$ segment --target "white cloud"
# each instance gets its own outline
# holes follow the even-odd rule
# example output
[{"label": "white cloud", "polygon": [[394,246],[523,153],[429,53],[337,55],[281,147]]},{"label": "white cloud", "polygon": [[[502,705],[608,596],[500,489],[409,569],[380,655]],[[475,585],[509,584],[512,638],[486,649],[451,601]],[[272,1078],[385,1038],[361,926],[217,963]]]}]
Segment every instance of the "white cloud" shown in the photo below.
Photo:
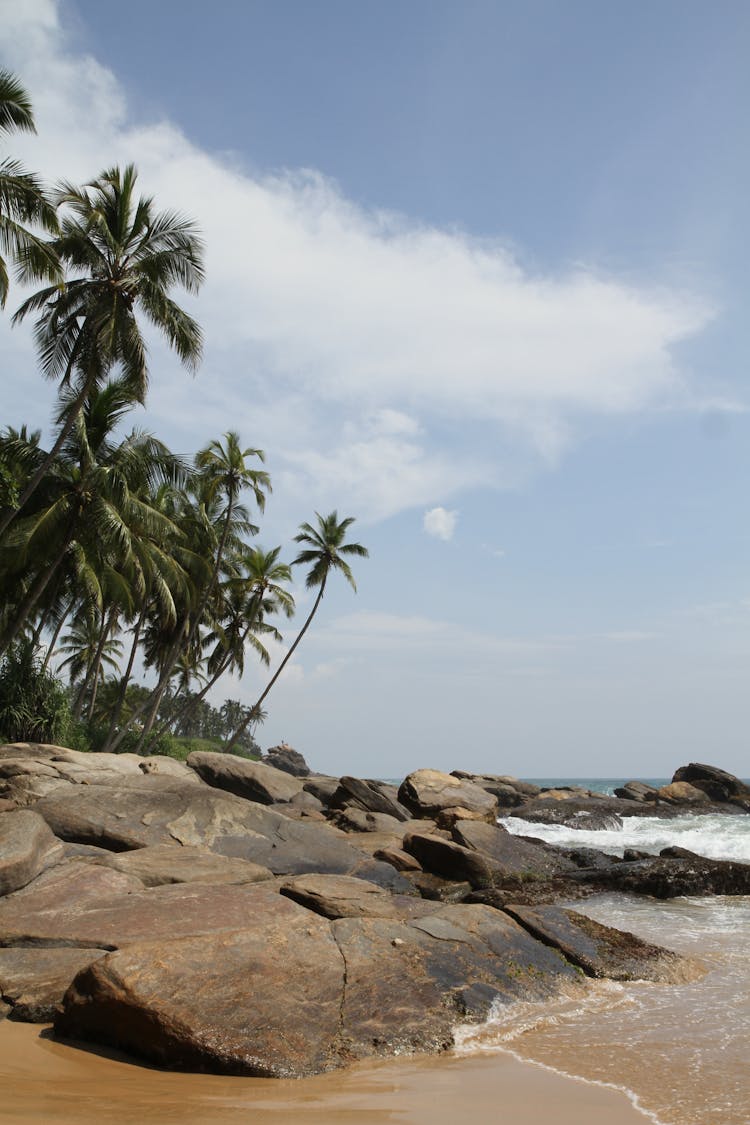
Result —
[{"label": "white cloud", "polygon": [[458,512],[454,510],[447,510],[442,507],[436,507],[425,512],[423,519],[423,528],[427,534],[448,542],[453,536],[457,520]]},{"label": "white cloud", "polygon": [[[0,50],[5,64],[18,71],[32,96],[39,128],[38,137],[13,137],[13,153],[51,178],[88,179],[104,166],[136,160],[144,191],[196,218],[206,237],[208,279],[195,310],[205,329],[207,347],[203,372],[190,387],[190,411],[185,410],[185,377],[160,346],[154,347],[154,390],[149,401],[154,428],[187,442],[196,425],[226,426],[227,404],[231,404],[232,424],[269,450],[276,479],[321,506],[353,505],[363,518],[379,519],[406,508],[435,503],[474,485],[503,486],[514,475],[508,459],[554,463],[574,437],[577,420],[594,413],[607,415],[696,403],[674,364],[673,347],[705,326],[713,313],[706,302],[675,291],[625,283],[584,266],[545,275],[524,269],[509,248],[353,204],[333,182],[313,170],[253,176],[234,161],[199,149],[170,121],[134,122],[117,78],[96,60],[76,53],[60,26],[59,7],[51,0],[0,0]],[[34,380],[9,379],[6,402],[22,413]],[[484,435],[480,443],[461,436],[470,428]],[[9,331],[6,317],[0,326],[3,347]],[[201,429],[196,445],[214,436]]]}]

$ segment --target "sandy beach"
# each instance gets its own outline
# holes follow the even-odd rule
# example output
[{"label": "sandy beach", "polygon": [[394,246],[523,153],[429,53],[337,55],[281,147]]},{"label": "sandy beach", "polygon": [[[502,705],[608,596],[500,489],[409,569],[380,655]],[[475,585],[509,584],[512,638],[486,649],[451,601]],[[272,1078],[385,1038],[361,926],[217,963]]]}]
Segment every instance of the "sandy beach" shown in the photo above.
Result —
[{"label": "sandy beach", "polygon": [[48,1125],[111,1125],[136,1122],[151,1125],[192,1122],[208,1125],[282,1125],[304,1121],[314,1125],[452,1125],[468,1112],[473,1122],[503,1125],[535,1125],[547,1119],[565,1125],[643,1125],[646,1120],[620,1092],[566,1078],[503,1054],[480,1058],[424,1057],[369,1063],[309,1080],[279,1081],[170,1073],[149,1068],[110,1053],[101,1053],[56,1042],[43,1027],[4,1021],[0,1026],[0,1085],[3,1091],[3,1122],[15,1125],[37,1123]]}]

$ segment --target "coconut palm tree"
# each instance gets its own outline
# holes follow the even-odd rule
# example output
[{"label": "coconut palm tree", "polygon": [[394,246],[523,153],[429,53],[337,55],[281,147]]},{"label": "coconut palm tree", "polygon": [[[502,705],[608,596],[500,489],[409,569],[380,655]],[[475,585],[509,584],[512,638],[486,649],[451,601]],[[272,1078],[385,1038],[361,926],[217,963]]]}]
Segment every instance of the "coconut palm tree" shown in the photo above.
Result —
[{"label": "coconut palm tree", "polygon": [[[15,258],[24,276],[34,279],[53,278],[60,276],[60,264],[52,248],[26,228],[27,223],[37,224],[50,233],[58,231],[57,215],[54,207],[47,198],[38,178],[23,168],[18,161],[6,157],[0,164],[0,308],[5,306],[9,287],[7,257]],[[13,74],[5,70],[0,70],[0,135],[15,131],[35,132],[33,112],[26,92]]]},{"label": "coconut palm tree", "polygon": [[173,301],[168,292],[177,284],[191,294],[197,291],[203,279],[202,244],[191,221],[170,212],[155,212],[151,198],[135,196],[136,170],[131,164],[123,170],[114,167],[83,188],[64,183],[58,191],[54,202],[61,211],[60,234],[48,244],[69,276],[64,285],[47,286],[27,299],[15,314],[14,323],[36,313],[35,336],[43,377],[57,381],[70,396],[54,446],[21,493],[16,507],[0,518],[0,536],[31,496],[64,445],[93,389],[102,384],[117,366],[135,401],[143,403],[148,383],[147,353],[139,322],[143,317],[160,331],[185,365],[194,370],[202,352],[202,333],[196,321]]},{"label": "coconut palm tree", "polygon": [[300,530],[294,541],[306,545],[293,561],[291,566],[312,564],[306,578],[306,588],[318,590],[313,606],[300,631],[268,684],[257,701],[248,711],[243,721],[227,744],[230,746],[241,737],[250,722],[258,720],[262,704],[288,663],[309,627],[321,603],[329,576],[332,571],[340,571],[356,593],[356,583],[345,556],[368,557],[369,551],[360,543],[345,543],[347,530],[355,520],[352,516],[339,521],[336,510],[325,517],[316,512],[317,528],[306,523],[300,524]]}]

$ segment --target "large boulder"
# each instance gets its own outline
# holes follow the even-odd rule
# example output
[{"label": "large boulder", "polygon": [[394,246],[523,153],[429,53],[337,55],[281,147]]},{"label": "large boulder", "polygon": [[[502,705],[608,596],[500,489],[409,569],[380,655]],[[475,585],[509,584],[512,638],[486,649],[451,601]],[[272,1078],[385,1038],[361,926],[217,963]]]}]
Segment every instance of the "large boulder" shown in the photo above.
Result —
[{"label": "large boulder", "polygon": [[0,813],[0,895],[5,895],[26,886],[44,869],[62,860],[64,855],[63,847],[40,815],[29,808]]},{"label": "large boulder", "polygon": [[576,869],[576,864],[564,856],[556,849],[512,835],[502,827],[479,822],[461,821],[453,827],[453,838],[459,844],[491,859],[499,865],[507,875],[531,878],[550,878]]},{"label": "large boulder", "polygon": [[576,796],[569,796],[563,800],[550,798],[545,790],[542,797],[532,800],[521,808],[511,810],[509,815],[529,822],[593,830],[616,829],[622,826],[620,818],[627,816],[674,816],[676,812],[668,806],[649,803],[604,797],[581,798]]},{"label": "large boulder", "polygon": [[262,762],[250,760],[227,754],[208,752],[192,752],[187,759],[187,764],[210,786],[227,791],[240,797],[266,805],[289,801],[303,790],[303,782],[289,773]]},{"label": "large boulder", "polygon": [[497,799],[484,789],[470,781],[440,771],[429,769],[420,769],[409,774],[402,783],[398,791],[398,800],[418,818],[432,818],[443,810],[451,808],[461,808],[484,814],[489,821],[493,821],[497,815],[498,806]]},{"label": "large boulder", "polygon": [[615,789],[613,794],[617,797],[626,800],[643,802],[656,800],[658,792],[657,788],[646,783],[635,780],[627,782],[621,787]]},{"label": "large boulder", "polygon": [[692,763],[679,768],[673,776],[673,783],[686,782],[703,791],[714,802],[730,802],[750,811],[750,786],[735,776],[714,766],[698,763]]},{"label": "large boulder", "polygon": [[263,761],[270,766],[296,777],[306,777],[310,774],[310,770],[302,754],[287,744],[283,742],[276,746],[268,749],[263,756]]},{"label": "large boulder", "polygon": [[452,775],[458,778],[468,780],[479,786],[495,796],[501,808],[517,807],[526,801],[539,795],[540,787],[534,784],[507,775],[473,774],[459,770],[453,770]]},{"label": "large boulder", "polygon": [[661,787],[657,791],[658,798],[671,804],[683,805],[708,804],[711,799],[705,791],[685,781],[677,781]]},{"label": "large boulder", "polygon": [[597,870],[591,868],[579,872],[575,878],[598,888],[667,899],[675,897],[706,895],[750,895],[750,864],[704,858],[688,854],[680,857],[651,857],[615,863]]},{"label": "large boulder", "polygon": [[410,819],[411,813],[398,799],[398,790],[396,786],[375,780],[364,780],[345,775],[340,778],[339,785],[332,795],[329,802],[330,806],[337,809],[357,808],[365,812],[384,814],[402,822]]},{"label": "large boulder", "polygon": [[466,882],[473,888],[493,887],[501,883],[506,873],[505,867],[490,856],[463,846],[436,833],[412,831],[406,834],[403,841],[403,849],[417,859],[424,870],[452,882]]},{"label": "large boulder", "polygon": [[435,906],[430,912],[414,918],[343,917],[331,922],[259,886],[244,891],[255,899],[254,925],[198,937],[138,943],[95,962],[74,980],[55,1023],[58,1035],[112,1044],[169,1068],[282,1077],[298,1076],[331,1069],[359,1058],[417,1050],[440,1050],[450,1045],[457,1019],[485,1019],[493,1002],[542,999],[578,982],[578,972],[555,951],[538,942],[511,918],[487,907]]}]

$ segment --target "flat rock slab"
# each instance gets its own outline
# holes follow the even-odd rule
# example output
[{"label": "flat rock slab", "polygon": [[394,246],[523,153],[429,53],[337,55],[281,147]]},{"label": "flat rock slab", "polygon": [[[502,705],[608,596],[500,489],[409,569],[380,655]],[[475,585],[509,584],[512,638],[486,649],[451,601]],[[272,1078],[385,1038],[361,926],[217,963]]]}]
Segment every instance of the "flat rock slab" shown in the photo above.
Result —
[{"label": "flat rock slab", "polygon": [[538,942],[508,916],[487,907],[432,907],[431,912],[410,921],[349,916],[332,922],[258,886],[245,892],[256,900],[255,927],[191,938],[138,943],[95,962],[74,980],[55,1023],[57,1035],[115,1045],[168,1068],[279,1077],[303,1076],[343,1065],[353,1060],[408,1050],[440,1050],[450,1045],[456,1020],[485,1018],[493,1001],[543,998],[580,979],[577,972],[555,951]]},{"label": "flat rock slab", "polygon": [[226,791],[240,797],[266,805],[288,802],[303,790],[303,780],[288,773],[263,763],[227,754],[208,752],[192,752],[187,759],[187,764],[209,785]]},{"label": "flat rock slab", "polygon": [[411,916],[430,911],[431,907],[420,898],[392,894],[378,886],[359,878],[348,876],[310,874],[283,881],[279,888],[281,894],[291,898],[307,908],[330,919],[346,917],[378,917],[393,918]]},{"label": "flat rock slab", "polygon": [[581,968],[588,976],[618,980],[644,980],[672,983],[696,978],[694,963],[676,953],[644,941],[630,933],[610,928],[574,911],[554,906],[529,907],[525,906],[506,906],[506,912],[519,922],[535,937],[560,951],[567,959]]},{"label": "flat rock slab", "polygon": [[10,1018],[23,1022],[44,1023],[52,1021],[67,989],[77,974],[99,958],[105,956],[105,951],[97,948],[1,948],[0,953],[0,994],[11,1010],[9,1014]]},{"label": "flat rock slab", "polygon": [[[263,912],[279,897],[275,888],[261,884],[212,886],[198,883],[169,885],[145,889],[135,877],[92,864],[81,864],[76,886],[68,886],[69,896],[65,899],[62,881],[54,888],[40,888],[38,893],[21,892],[0,902],[0,945],[85,946],[113,950],[141,941],[158,939],[168,942],[187,936],[213,935],[229,931],[264,927]],[[118,889],[106,893],[96,889],[105,878]]]},{"label": "flat rock slab", "polygon": [[234,859],[218,855],[204,848],[171,844],[161,844],[121,853],[106,853],[96,861],[121,872],[135,876],[147,887],[181,883],[208,883],[213,885],[258,883],[272,878],[272,872],[267,868],[243,859]]},{"label": "flat rock slab", "polygon": [[0,895],[11,893],[30,883],[42,870],[63,859],[63,846],[54,835],[42,817],[32,810],[21,809],[0,813]]},{"label": "flat rock slab", "polygon": [[432,769],[420,769],[409,774],[402,783],[398,791],[398,800],[417,817],[434,817],[444,809],[461,808],[483,814],[491,821],[497,816],[498,800],[484,789],[468,780]]}]

